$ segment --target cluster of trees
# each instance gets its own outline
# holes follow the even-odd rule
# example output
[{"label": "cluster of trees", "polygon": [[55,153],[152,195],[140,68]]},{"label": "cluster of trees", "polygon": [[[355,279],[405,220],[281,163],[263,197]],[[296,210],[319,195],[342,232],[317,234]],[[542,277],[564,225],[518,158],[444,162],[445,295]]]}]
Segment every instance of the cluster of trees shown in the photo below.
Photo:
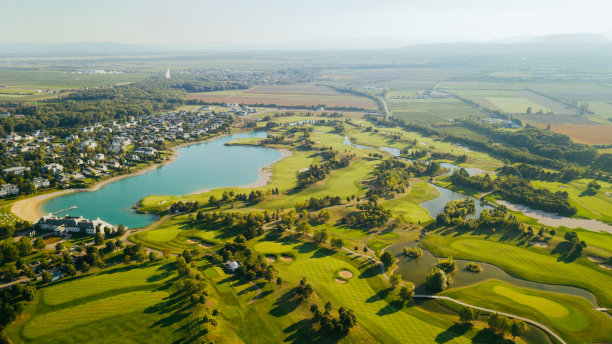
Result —
[{"label": "cluster of trees", "polygon": [[501,176],[495,179],[491,179],[489,175],[481,176],[470,176],[464,169],[454,171],[450,178],[451,182],[455,185],[469,187],[481,191],[495,191],[505,199],[511,202],[525,205],[534,209],[538,209],[570,216],[576,213],[577,209],[569,203],[569,198],[568,193],[559,191],[554,193],[546,189],[533,187],[528,180],[515,175]]},{"label": "cluster of trees", "polygon": [[413,247],[411,247],[407,246],[403,248],[403,251],[405,255],[411,258],[418,258],[422,256],[423,254],[423,252],[421,248],[417,246]]},{"label": "cluster of trees", "polygon": [[456,271],[457,268],[456,261],[453,260],[452,256],[449,256],[445,259],[438,259],[438,261],[436,267],[441,270],[448,274],[449,273]]},{"label": "cluster of trees", "polygon": [[353,311],[349,309],[345,309],[344,307],[340,307],[337,312],[339,316],[335,317],[331,314],[333,309],[331,302],[327,302],[324,307],[324,311],[322,313],[316,304],[311,304],[310,311],[314,314],[313,321],[315,323],[319,323],[322,331],[331,334],[345,334],[356,325],[356,317]]},{"label": "cluster of trees", "polygon": [[439,225],[447,225],[451,224],[459,226],[466,222],[464,221],[468,215],[474,215],[475,211],[475,203],[474,199],[465,198],[465,200],[461,200],[451,201],[446,204],[443,213],[439,213],[436,218],[436,223]]},{"label": "cluster of trees", "polygon": [[567,231],[564,235],[565,252],[567,256],[572,257],[578,257],[582,254],[582,250],[587,246],[585,242],[580,240],[577,233],[572,231]]},{"label": "cluster of trees", "polygon": [[426,136],[435,136],[495,155],[501,158],[540,166],[560,169],[568,167],[568,162],[577,163],[610,173],[612,169],[612,154],[608,153],[598,154],[596,150],[589,146],[575,143],[567,136],[531,127],[519,130],[507,131],[498,130],[495,126],[483,124],[472,120],[463,120],[460,124],[488,137],[489,140],[443,131],[430,125],[422,125],[398,118],[383,118],[379,116],[367,116],[368,119],[382,126],[400,126],[408,130],[418,132]]},{"label": "cluster of trees", "polygon": [[375,227],[384,225],[391,217],[391,211],[378,203],[378,198],[375,194],[366,202],[357,204],[358,212],[354,213],[349,216],[342,219],[343,223],[353,226],[358,226]]},{"label": "cluster of trees", "polygon": [[274,268],[267,261],[263,255],[254,255],[251,249],[248,248],[246,244],[246,237],[243,235],[238,235],[233,242],[227,242],[220,251],[212,256],[212,261],[217,264],[227,261],[237,260],[242,263],[236,272],[240,277],[250,281],[260,278],[264,278],[266,281],[271,282],[275,274]]},{"label": "cluster of trees", "polygon": [[35,130],[62,127],[73,127],[111,120],[125,121],[129,116],[136,116],[174,109],[184,104],[185,91],[161,84],[154,79],[147,80],[110,88],[102,88],[90,89],[68,95],[52,102],[38,102],[38,104],[31,104],[21,103],[8,110],[13,113],[23,115],[23,118],[10,117],[0,119],[0,136],[13,130],[17,132],[30,132]]},{"label": "cluster of trees", "polygon": [[508,334],[511,334],[515,339],[515,337],[524,335],[527,331],[527,324],[523,320],[517,319],[512,319],[505,316],[494,313],[489,316],[488,323],[490,330],[497,335],[503,337]]},{"label": "cluster of trees", "polygon": [[331,196],[326,196],[322,198],[316,198],[312,197],[307,201],[300,202],[295,205],[296,211],[300,211],[304,209],[311,210],[311,211],[315,210],[319,210],[324,208],[338,205],[342,204],[342,199],[338,196],[333,197]]},{"label": "cluster of trees", "polygon": [[573,167],[565,168],[558,172],[525,163],[518,163],[520,164],[508,165],[503,166],[501,170],[501,174],[506,175],[515,175],[525,179],[532,180],[539,179],[553,181],[561,181],[568,182],[578,177],[584,173],[584,169],[582,168]]},{"label": "cluster of trees", "polygon": [[601,187],[601,186],[595,179],[588,183],[587,190],[585,190],[585,194],[590,195],[596,195],[599,190]]},{"label": "cluster of trees", "polygon": [[406,170],[406,163],[397,159],[391,159],[383,161],[377,165],[374,171],[375,180],[372,184],[383,193],[403,193],[409,185],[409,179],[411,176],[410,172]]},{"label": "cluster of trees", "polygon": [[169,208],[169,212],[172,213],[186,213],[193,212],[197,211],[200,207],[199,202],[195,201],[188,201],[186,202],[180,201],[172,204]]},{"label": "cluster of trees", "polygon": [[295,288],[295,295],[297,299],[301,301],[301,300],[308,299],[310,296],[314,291],[314,290],[310,284],[306,282],[306,278],[302,278],[300,281],[299,285]]},{"label": "cluster of trees", "polygon": [[234,229],[244,235],[247,239],[251,239],[255,237],[263,234],[263,224],[280,218],[279,212],[271,213],[266,209],[263,213],[257,212],[251,212],[247,214],[242,214],[234,212],[212,212],[198,212],[195,218],[196,222],[207,223],[221,222],[223,226]]},{"label": "cluster of trees", "polygon": [[450,276],[443,270],[437,267],[433,267],[426,275],[426,280],[427,286],[433,290],[438,291],[442,291],[447,289],[451,282]]},{"label": "cluster of trees", "polygon": [[191,254],[178,256],[176,262],[178,277],[176,284],[180,294],[181,292],[185,298],[189,298],[190,303],[194,306],[203,305],[206,303],[208,297],[208,293],[206,289],[206,276],[198,270],[192,260]]},{"label": "cluster of trees", "polygon": [[344,155],[340,156],[336,151],[324,149],[321,154],[324,159],[328,160],[321,164],[314,164],[310,165],[309,169],[298,174],[298,187],[304,187],[324,179],[333,170],[343,168],[349,166],[351,159],[354,155]]},{"label": "cluster of trees", "polygon": [[474,262],[468,262],[466,268],[467,271],[473,272],[477,273],[482,272],[482,267],[478,264]]},{"label": "cluster of trees", "polygon": [[24,308],[24,304],[33,300],[36,292],[36,287],[30,283],[28,284],[17,284],[0,290],[0,343],[9,343],[4,332],[4,328],[9,324],[20,316]]}]

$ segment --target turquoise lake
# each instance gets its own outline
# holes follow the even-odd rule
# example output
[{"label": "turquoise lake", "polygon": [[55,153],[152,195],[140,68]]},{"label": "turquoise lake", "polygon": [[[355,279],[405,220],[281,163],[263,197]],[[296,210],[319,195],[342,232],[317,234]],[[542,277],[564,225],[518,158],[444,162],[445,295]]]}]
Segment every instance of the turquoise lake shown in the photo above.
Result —
[{"label": "turquoise lake", "polygon": [[99,218],[115,225],[122,223],[130,228],[144,227],[155,221],[156,216],[149,214],[138,214],[131,208],[141,199],[150,195],[183,195],[197,192],[205,189],[245,185],[258,181],[260,169],[281,159],[282,155],[280,151],[270,148],[243,146],[225,146],[226,143],[242,138],[266,138],[267,132],[258,131],[224,136],[209,142],[192,145],[178,149],[178,155],[175,161],[142,174],[122,179],[106,185],[94,192],[77,192],[53,198],[42,204],[40,209],[43,214],[55,212],[75,206],[78,208],[57,214],[58,216],[67,214],[89,218]]}]

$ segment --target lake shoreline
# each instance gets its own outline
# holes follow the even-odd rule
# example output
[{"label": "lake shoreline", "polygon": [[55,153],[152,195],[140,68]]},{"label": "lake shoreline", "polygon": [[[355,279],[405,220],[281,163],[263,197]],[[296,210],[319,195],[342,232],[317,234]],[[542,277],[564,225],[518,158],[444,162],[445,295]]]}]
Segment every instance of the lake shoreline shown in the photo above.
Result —
[{"label": "lake shoreline", "polygon": [[141,175],[176,161],[179,155],[177,150],[190,146],[208,142],[230,135],[229,133],[198,141],[191,142],[187,142],[171,147],[172,154],[167,160],[150,166],[138,171],[113,177],[108,179],[103,180],[93,185],[89,188],[81,189],[67,189],[28,198],[15,202],[11,207],[11,212],[16,216],[26,221],[35,222],[45,215],[39,210],[42,204],[50,199],[72,193],[79,192],[93,192],[98,190],[104,186],[119,180],[135,176]]},{"label": "lake shoreline", "polygon": [[[292,156],[292,152],[288,150],[283,148],[280,149],[272,148],[278,151],[282,154],[280,158],[273,162],[268,165],[261,167],[258,172],[259,177],[257,181],[247,184],[243,185],[233,186],[234,187],[246,189],[251,188],[257,188],[264,187],[270,183],[273,173],[271,169],[272,165],[288,157]],[[215,188],[208,188],[196,191],[188,194],[189,195],[199,194],[212,191],[212,190],[227,187],[217,187]],[[244,146],[249,146],[248,144]]]}]

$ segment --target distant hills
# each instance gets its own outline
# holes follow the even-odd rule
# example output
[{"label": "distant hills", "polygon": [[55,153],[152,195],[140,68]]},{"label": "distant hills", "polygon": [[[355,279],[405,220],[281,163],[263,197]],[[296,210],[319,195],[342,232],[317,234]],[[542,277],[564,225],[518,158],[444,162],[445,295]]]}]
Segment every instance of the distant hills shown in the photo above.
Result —
[{"label": "distant hills", "polygon": [[254,44],[214,43],[187,45],[152,45],[105,42],[43,43],[12,43],[0,44],[0,57],[53,57],[131,55],[143,54],[148,55],[217,52],[264,51],[331,51],[350,50],[357,51],[374,50],[391,53],[444,54],[456,54],[460,55],[478,53],[490,54],[507,53],[514,53],[526,51],[535,52],[580,53],[591,52],[612,52],[612,39],[605,34],[571,33],[532,37],[512,37],[482,42],[458,41],[447,43],[432,43],[424,44],[420,41],[403,40],[383,37],[347,38],[343,39],[337,38],[315,41],[292,42],[281,44],[258,45]]}]

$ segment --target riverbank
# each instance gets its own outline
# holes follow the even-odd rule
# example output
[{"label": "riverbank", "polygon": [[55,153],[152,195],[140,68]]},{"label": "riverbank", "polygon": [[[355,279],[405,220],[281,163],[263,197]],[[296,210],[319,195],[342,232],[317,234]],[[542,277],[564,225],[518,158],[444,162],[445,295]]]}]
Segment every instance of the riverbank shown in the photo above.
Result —
[{"label": "riverbank", "polygon": [[510,210],[522,212],[523,214],[536,220],[540,223],[547,226],[554,227],[581,228],[591,231],[612,233],[612,226],[606,223],[592,219],[587,219],[571,218],[565,217],[539,210],[535,210],[523,205],[513,204],[503,200],[496,200],[498,204],[506,206]]},{"label": "riverbank", "polygon": [[15,202],[10,209],[12,213],[23,220],[31,222],[37,222],[44,214],[40,210],[40,205],[50,199],[67,194],[77,192],[93,192],[98,190],[104,186],[122,179],[144,174],[151,171],[176,161],[179,155],[178,149],[194,145],[204,143],[229,135],[228,133],[203,140],[183,143],[169,148],[172,153],[170,157],[164,161],[147,167],[132,173],[117,176],[103,180],[93,185],[89,188],[83,189],[67,189],[28,198]]}]

